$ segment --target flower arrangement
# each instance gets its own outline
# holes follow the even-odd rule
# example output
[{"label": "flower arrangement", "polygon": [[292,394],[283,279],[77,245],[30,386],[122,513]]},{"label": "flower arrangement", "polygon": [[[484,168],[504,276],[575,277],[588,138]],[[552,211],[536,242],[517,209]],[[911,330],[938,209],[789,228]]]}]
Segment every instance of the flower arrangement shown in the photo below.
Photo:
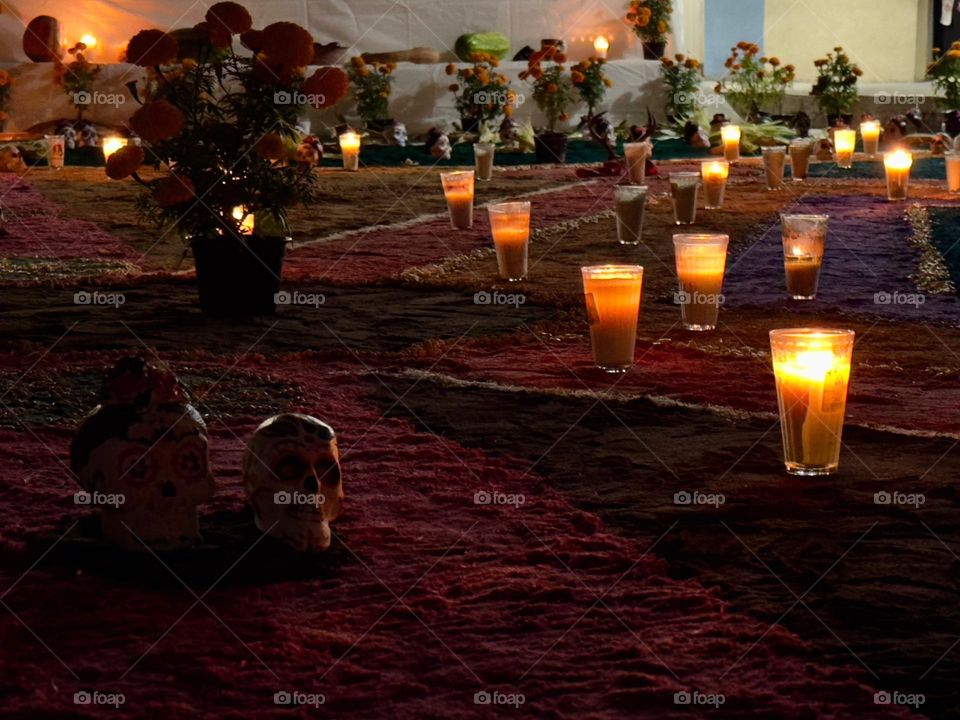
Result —
[{"label": "flower arrangement", "polygon": [[[273,236],[286,233],[286,207],[314,196],[315,175],[284,162],[295,147],[296,123],[302,107],[296,101],[307,97],[315,107],[329,107],[347,93],[347,76],[339,68],[322,68],[306,79],[303,72],[314,56],[313,39],[306,30],[290,22],[277,22],[255,31],[248,11],[234,2],[212,4],[199,28],[207,33],[207,50],[197,59],[178,60],[177,40],[159,30],[142,30],[128,42],[127,61],[148,69],[148,77],[141,87],[131,82],[131,90],[140,106],[129,120],[129,127],[142,139],[142,147],[131,144],[110,156],[105,173],[114,180],[131,177],[145,188],[139,207],[146,216],[178,229],[184,237],[209,239],[240,236],[244,217],[234,216],[238,206],[253,215],[260,232]],[[161,175],[146,182],[137,172],[145,158]],[[242,58],[231,50],[236,34],[254,56]],[[214,52],[228,47],[229,53]]]},{"label": "flower arrangement", "polygon": [[352,88],[352,94],[356,104],[358,114],[368,128],[380,130],[390,121],[389,102],[393,80],[393,73],[396,68],[396,63],[366,62],[362,56],[356,56],[351,59],[347,72]]},{"label": "flower arrangement", "polygon": [[67,50],[68,54],[74,59],[66,63],[54,56],[54,68],[56,81],[64,88],[64,92],[70,97],[78,114],[78,120],[82,119],[84,111],[92,101],[92,93],[94,84],[100,72],[101,67],[86,60],[85,53],[87,47],[84,43],[80,42]]},{"label": "flower arrangement", "polygon": [[733,108],[741,115],[752,122],[758,122],[764,114],[779,109],[788,87],[795,79],[795,66],[789,64],[783,65],[778,57],[761,56],[759,45],[747,42],[741,42],[731,49],[731,54],[724,63],[729,73],[716,85],[716,91],[725,95]]},{"label": "flower arrangement", "polygon": [[603,102],[608,88],[612,87],[612,82],[603,72],[606,59],[591,57],[578,63],[571,68],[571,80],[582,102],[586,103],[588,110],[588,117],[592,117]]},{"label": "flower arrangement", "polygon": [[838,46],[824,57],[813,62],[819,74],[811,92],[821,109],[827,116],[829,121],[851,113],[858,100],[857,81],[863,74],[861,69],[848,58],[842,47]]},{"label": "flower arrangement", "polygon": [[693,117],[702,109],[702,103],[700,99],[700,83],[703,77],[703,69],[700,61],[692,57],[688,57],[682,54],[676,54],[672,59],[667,57],[661,58],[660,76],[669,89],[669,94],[667,102],[667,114],[677,122],[682,122]]},{"label": "flower arrangement", "polygon": [[520,73],[521,79],[530,80],[533,85],[533,99],[547,120],[547,129],[549,133],[556,133],[558,124],[565,121],[569,118],[567,110],[575,101],[573,83],[565,68],[566,57],[557,46],[550,46],[532,54],[528,61],[528,68]]},{"label": "flower arrangement", "polygon": [[631,0],[626,17],[634,32],[638,37],[657,42],[663,41],[671,28],[670,24],[672,9],[672,4],[670,0]]},{"label": "flower arrangement", "polygon": [[457,81],[447,88],[455,95],[457,108],[465,126],[470,125],[478,129],[491,125],[502,115],[511,116],[517,103],[518,96],[510,87],[509,79],[498,71],[499,59],[494,56],[480,53],[476,53],[471,56],[472,66],[458,69],[453,63],[446,65],[446,75],[455,76]]},{"label": "flower arrangement", "polygon": [[936,47],[933,52],[934,60],[926,68],[926,77],[932,81],[940,96],[937,100],[947,109],[960,109],[960,40],[953,43],[949,49],[943,53]]}]

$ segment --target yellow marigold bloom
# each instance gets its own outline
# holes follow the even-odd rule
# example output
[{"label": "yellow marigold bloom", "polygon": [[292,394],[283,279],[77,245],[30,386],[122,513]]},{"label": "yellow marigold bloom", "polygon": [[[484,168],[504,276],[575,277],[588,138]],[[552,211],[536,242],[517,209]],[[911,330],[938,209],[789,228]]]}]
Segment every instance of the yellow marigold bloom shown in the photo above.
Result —
[{"label": "yellow marigold bloom", "polygon": [[579,84],[585,80],[585,76],[581,73],[576,71],[571,74],[571,78],[574,84]]},{"label": "yellow marigold bloom", "polygon": [[452,63],[448,63],[445,68],[445,71],[447,75],[453,75],[456,71],[456,66]]},{"label": "yellow marigold bloom", "polygon": [[774,67],[778,67],[781,63],[780,59],[776,57],[773,57],[769,59],[770,64]]},{"label": "yellow marigold bloom", "polygon": [[678,63],[681,63],[685,61],[686,57],[684,54],[679,53],[675,55],[675,58]]},{"label": "yellow marigold bloom", "polygon": [[474,69],[470,68],[468,68],[463,71],[463,77],[467,79],[469,79],[473,77],[475,73]]},{"label": "yellow marigold bloom", "polygon": [[658,24],[657,28],[659,33],[662,34],[666,32],[667,31],[667,27],[665,22],[661,21]]},{"label": "yellow marigold bloom", "polygon": [[352,65],[357,68],[363,68],[366,64],[364,60],[361,56],[356,56],[351,59]]},{"label": "yellow marigold bloom", "polygon": [[946,56],[950,58],[956,58],[960,57],[960,49],[952,49],[946,53]]}]

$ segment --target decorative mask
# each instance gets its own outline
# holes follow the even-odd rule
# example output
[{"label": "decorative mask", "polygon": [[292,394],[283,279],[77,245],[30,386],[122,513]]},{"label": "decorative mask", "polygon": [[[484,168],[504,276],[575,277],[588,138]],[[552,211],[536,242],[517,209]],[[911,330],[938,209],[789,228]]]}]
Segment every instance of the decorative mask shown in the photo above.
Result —
[{"label": "decorative mask", "polygon": [[214,480],[209,468],[207,428],[172,372],[160,369],[139,357],[121,359],[103,381],[100,403],[82,423],[71,445],[71,468],[86,493],[87,503],[97,506],[100,511],[104,538],[126,550],[145,551],[144,545],[158,551],[186,548],[199,543],[198,506],[209,500],[214,492]]},{"label": "decorative mask", "polygon": [[395,121],[394,123],[387,127],[384,134],[386,139],[390,145],[401,147],[406,147],[408,139],[407,129],[404,123]]},{"label": "decorative mask", "polygon": [[330,426],[309,415],[287,413],[268,418],[255,432],[244,454],[243,463],[244,486],[255,513],[257,528],[301,552],[315,552],[327,549],[331,541],[330,523],[338,517],[344,496],[342,485],[336,434]]}]

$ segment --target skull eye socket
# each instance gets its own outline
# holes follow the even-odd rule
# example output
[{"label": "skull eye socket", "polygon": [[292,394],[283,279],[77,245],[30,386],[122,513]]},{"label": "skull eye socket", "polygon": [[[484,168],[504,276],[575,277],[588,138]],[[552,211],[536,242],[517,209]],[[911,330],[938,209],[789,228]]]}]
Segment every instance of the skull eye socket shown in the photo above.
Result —
[{"label": "skull eye socket", "polygon": [[307,463],[301,458],[295,455],[290,454],[284,456],[276,463],[275,470],[276,474],[281,481],[290,482],[296,481],[306,473],[308,469]]},{"label": "skull eye socket", "polygon": [[322,484],[327,485],[337,485],[340,481],[340,469],[337,463],[325,460],[317,463],[314,469],[317,477]]}]

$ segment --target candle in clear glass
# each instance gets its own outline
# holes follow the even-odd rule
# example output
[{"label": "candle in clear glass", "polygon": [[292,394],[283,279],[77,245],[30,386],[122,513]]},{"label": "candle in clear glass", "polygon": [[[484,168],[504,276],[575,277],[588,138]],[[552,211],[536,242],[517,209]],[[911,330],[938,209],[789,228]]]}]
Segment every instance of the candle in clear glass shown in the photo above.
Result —
[{"label": "candle in clear glass", "polygon": [[725,160],[710,160],[702,162],[701,173],[704,190],[705,209],[720,209],[723,204],[726,186],[729,175],[729,162]]},{"label": "candle in clear glass", "polygon": [[616,211],[617,237],[620,244],[625,245],[638,245],[641,240],[647,194],[647,187],[634,185],[619,185],[614,188]]},{"label": "candle in clear glass", "polygon": [[508,202],[488,206],[492,234],[497,258],[499,276],[503,279],[513,282],[521,280],[526,276],[528,267],[528,249],[530,233],[530,202]]},{"label": "candle in clear glass", "polygon": [[878,121],[872,120],[861,122],[860,129],[864,153],[872,158],[877,156],[879,152],[879,141],[881,129]]},{"label": "candle in clear glass", "polygon": [[816,295],[827,233],[829,215],[798,214],[781,216],[785,276],[787,292],[790,297],[797,300],[807,300],[814,299]]},{"label": "candle in clear glass", "polygon": [[855,331],[824,329],[779,329],[770,332],[771,346],[781,425],[786,471],[794,475],[809,476],[830,475],[838,469],[842,435]]},{"label": "candle in clear glass", "polygon": [[949,151],[945,153],[945,166],[948,189],[950,193],[960,192],[960,152],[954,151]]},{"label": "candle in clear glass", "polygon": [[606,37],[601,35],[596,38],[593,43],[596,57],[602,59],[606,59],[609,48],[609,42]]},{"label": "candle in clear glass", "polygon": [[491,181],[494,162],[495,149],[495,145],[487,143],[477,143],[473,145],[475,160],[475,170],[477,179],[483,181]]},{"label": "candle in clear glass", "polygon": [[852,167],[854,153],[856,141],[856,131],[849,129],[838,129],[834,131],[834,146],[837,166],[843,169],[848,169]]},{"label": "candle in clear glass", "polygon": [[635,347],[642,288],[643,267],[635,265],[601,265],[581,268],[594,360],[597,367],[610,373],[625,372],[632,367]]},{"label": "candle in clear glass", "polygon": [[694,224],[696,217],[697,201],[700,173],[692,172],[670,173],[670,182],[675,224],[679,225],[686,224]]},{"label": "candle in clear glass", "polygon": [[906,200],[912,163],[912,155],[904,150],[884,153],[884,162],[888,195],[890,201]]},{"label": "candle in clear glass", "polygon": [[763,147],[762,152],[767,188],[769,190],[778,190],[784,186],[784,174],[786,162],[786,148],[782,146],[774,147]]},{"label": "candle in clear glass", "polygon": [[626,161],[628,174],[630,183],[636,185],[642,185],[645,180],[645,175],[646,161],[652,154],[652,144],[648,141],[643,142],[629,143],[623,144]]},{"label": "candle in clear glass", "polygon": [[741,129],[738,125],[722,125],[720,129],[724,152],[725,159],[729,162],[733,163],[740,159],[740,151]]},{"label": "candle in clear glass", "polygon": [[339,135],[339,142],[342,155],[344,169],[350,171],[357,171],[359,168],[359,158],[361,139],[359,134],[353,131],[349,131]]},{"label": "candle in clear glass", "polygon": [[810,157],[813,149],[813,141],[808,139],[798,139],[791,141],[789,148],[790,159],[791,163],[791,174],[793,181],[797,182],[806,181],[808,174]]},{"label": "candle in clear glass", "polygon": [[442,184],[447,203],[452,227],[456,229],[467,229],[472,227],[473,219],[474,188],[475,182],[475,171],[446,172],[440,174]]},{"label": "candle in clear glass", "polygon": [[101,145],[104,158],[105,161],[113,154],[122,148],[127,146],[128,140],[125,138],[117,136],[110,136],[103,138]]},{"label": "candle in clear glass", "polygon": [[61,135],[46,135],[44,136],[47,147],[47,153],[48,167],[52,170],[62,170],[64,166],[65,156],[65,136]]},{"label": "candle in clear glass", "polygon": [[683,323],[687,330],[704,331],[715,329],[718,321],[719,306],[722,301],[722,288],[729,237],[724,234],[678,234],[673,236],[676,260],[676,268],[679,281],[679,298]]}]

